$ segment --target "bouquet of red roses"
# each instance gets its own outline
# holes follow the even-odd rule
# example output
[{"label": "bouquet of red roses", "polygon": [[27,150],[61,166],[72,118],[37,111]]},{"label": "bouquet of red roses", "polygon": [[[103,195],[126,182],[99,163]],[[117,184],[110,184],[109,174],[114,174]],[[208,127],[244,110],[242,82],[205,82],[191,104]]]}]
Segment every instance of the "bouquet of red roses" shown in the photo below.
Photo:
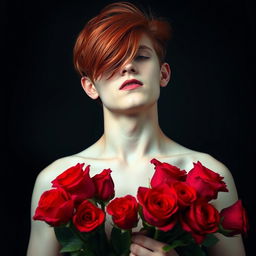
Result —
[{"label": "bouquet of red roses", "polygon": [[[83,170],[84,164],[79,163],[66,170],[52,181],[53,189],[44,192],[41,196],[33,219],[44,221],[54,228],[56,236],[62,247],[61,252],[66,252],[73,256],[96,256],[107,255],[112,256],[129,255],[132,229],[138,225],[139,217],[143,225],[142,230],[146,231],[147,235],[165,243],[163,250],[168,251],[175,248],[180,256],[205,256],[204,248],[214,245],[218,240],[213,234],[217,232],[230,236],[247,232],[248,224],[246,212],[240,200],[219,212],[209,201],[217,198],[218,192],[224,192],[228,191],[222,177],[204,166],[198,161],[188,173],[175,166],[152,159],[151,163],[155,165],[155,172],[150,182],[150,187],[138,187],[137,198],[130,195],[115,198],[115,191],[110,169],[104,169],[100,174],[90,177],[90,164]],[[113,222],[110,239],[106,234],[105,226],[107,214],[111,215]]]}]

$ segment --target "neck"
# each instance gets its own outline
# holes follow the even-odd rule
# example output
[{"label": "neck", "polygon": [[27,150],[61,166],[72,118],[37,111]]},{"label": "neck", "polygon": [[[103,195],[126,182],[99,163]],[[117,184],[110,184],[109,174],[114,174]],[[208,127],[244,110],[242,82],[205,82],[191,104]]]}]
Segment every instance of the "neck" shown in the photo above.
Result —
[{"label": "neck", "polygon": [[164,145],[163,141],[167,138],[163,133],[159,126],[158,121],[157,105],[155,104],[145,111],[141,111],[140,113],[132,114],[126,114],[114,113],[110,111],[104,107],[104,134],[101,139],[103,145],[104,151],[104,155],[110,157],[117,158],[127,163],[133,162],[138,159],[159,153],[164,150],[161,148]]}]

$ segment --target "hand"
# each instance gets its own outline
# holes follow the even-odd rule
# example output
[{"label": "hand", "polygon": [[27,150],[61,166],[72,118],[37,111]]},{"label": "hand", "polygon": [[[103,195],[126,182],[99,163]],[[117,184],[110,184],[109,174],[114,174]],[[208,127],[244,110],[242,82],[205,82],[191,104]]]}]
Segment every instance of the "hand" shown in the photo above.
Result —
[{"label": "hand", "polygon": [[168,252],[164,252],[162,249],[165,244],[161,242],[155,240],[144,235],[138,234],[132,236],[132,243],[130,247],[130,256],[178,256],[178,255],[175,250],[172,250]]}]

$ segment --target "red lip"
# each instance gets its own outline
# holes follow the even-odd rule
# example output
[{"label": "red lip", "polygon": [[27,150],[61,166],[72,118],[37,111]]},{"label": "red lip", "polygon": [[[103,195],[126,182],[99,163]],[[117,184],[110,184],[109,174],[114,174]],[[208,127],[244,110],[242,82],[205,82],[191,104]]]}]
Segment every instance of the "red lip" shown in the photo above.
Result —
[{"label": "red lip", "polygon": [[138,85],[138,87],[143,85],[144,84],[140,81],[135,79],[130,79],[132,80],[127,80],[120,86],[119,90],[121,90],[125,88],[126,86],[131,85]]}]

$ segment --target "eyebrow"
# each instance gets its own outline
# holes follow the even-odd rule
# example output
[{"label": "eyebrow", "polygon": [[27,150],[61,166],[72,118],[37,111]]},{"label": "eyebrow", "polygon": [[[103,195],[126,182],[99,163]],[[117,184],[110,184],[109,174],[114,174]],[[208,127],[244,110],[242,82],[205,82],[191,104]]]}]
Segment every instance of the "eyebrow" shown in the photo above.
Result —
[{"label": "eyebrow", "polygon": [[145,50],[143,49],[148,50],[150,50],[152,52],[154,51],[149,47],[145,45],[140,45],[138,49],[139,50]]}]

